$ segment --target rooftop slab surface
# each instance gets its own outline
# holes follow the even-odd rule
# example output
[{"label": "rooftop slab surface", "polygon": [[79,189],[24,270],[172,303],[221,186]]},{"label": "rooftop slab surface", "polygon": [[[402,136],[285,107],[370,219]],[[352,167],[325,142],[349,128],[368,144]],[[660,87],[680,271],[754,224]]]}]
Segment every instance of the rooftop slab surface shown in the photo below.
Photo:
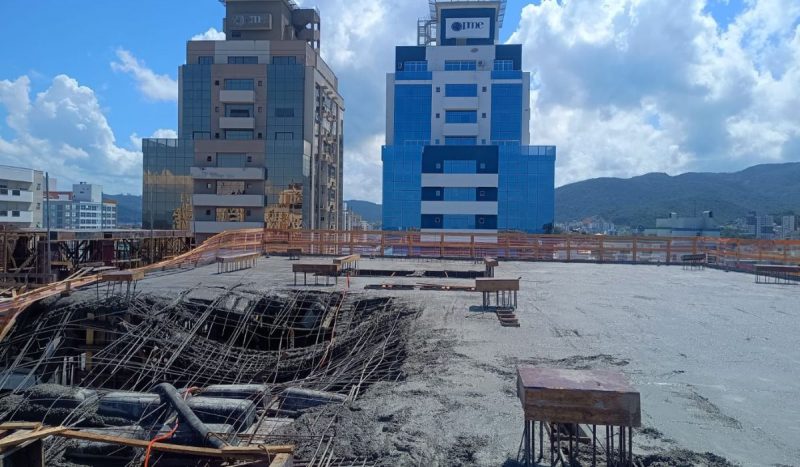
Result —
[{"label": "rooftop slab surface", "polygon": [[[480,311],[480,293],[447,291],[363,290],[368,284],[473,284],[473,280],[424,277],[350,277],[348,293],[388,295],[404,298],[422,307],[405,365],[406,379],[396,383],[378,383],[370,388],[339,421],[335,445],[342,454],[375,455],[397,464],[442,465],[515,465],[523,427],[523,412],[515,390],[517,364],[562,368],[618,369],[627,375],[633,387],[641,393],[642,426],[633,439],[636,455],[674,456],[675,464],[713,464],[705,454],[694,457],[685,451],[711,453],[740,465],[800,465],[800,392],[798,331],[800,327],[800,287],[792,285],[756,284],[752,275],[710,269],[687,271],[678,266],[501,262],[495,273],[498,278],[521,278],[517,315],[521,328],[501,327],[495,314]],[[214,294],[219,288],[248,283],[264,290],[293,288],[292,262],[285,257],[261,258],[255,268],[218,275],[215,265],[154,274],[139,282],[137,291],[171,296],[184,289],[199,287],[198,293]],[[372,270],[483,270],[483,264],[466,261],[363,259],[359,267]],[[347,289],[348,281],[341,277],[336,285],[317,287],[327,291]],[[332,258],[301,258],[301,262],[331,263]]]}]

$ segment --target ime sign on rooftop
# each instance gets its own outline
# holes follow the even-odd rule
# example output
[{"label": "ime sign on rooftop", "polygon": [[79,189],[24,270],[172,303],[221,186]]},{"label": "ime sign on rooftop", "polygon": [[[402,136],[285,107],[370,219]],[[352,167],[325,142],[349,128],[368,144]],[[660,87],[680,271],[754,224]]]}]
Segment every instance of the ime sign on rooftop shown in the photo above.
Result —
[{"label": "ime sign on rooftop", "polygon": [[445,26],[446,28],[446,37],[449,39],[457,39],[461,38],[468,39],[472,38],[477,39],[486,39],[490,38],[491,31],[490,22],[490,18],[447,18]]}]

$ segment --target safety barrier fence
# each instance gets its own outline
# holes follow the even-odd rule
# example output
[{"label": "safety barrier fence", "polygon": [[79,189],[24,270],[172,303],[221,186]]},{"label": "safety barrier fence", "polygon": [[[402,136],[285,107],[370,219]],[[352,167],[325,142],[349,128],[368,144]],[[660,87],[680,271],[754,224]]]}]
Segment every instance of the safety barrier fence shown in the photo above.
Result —
[{"label": "safety barrier fence", "polygon": [[[193,267],[214,262],[218,255],[248,252],[287,253],[289,249],[300,249],[304,255],[344,255],[357,253],[367,256],[469,259],[489,256],[507,260],[655,264],[680,264],[682,254],[708,254],[708,263],[734,270],[751,271],[757,263],[800,265],[800,240],[756,240],[698,237],[676,238],[557,235],[535,235],[516,233],[476,234],[453,234],[417,232],[371,231],[341,231],[246,229],[221,233],[211,238],[195,249],[171,259],[139,268],[145,273],[174,268]],[[100,280],[99,274],[49,284],[0,303],[0,326],[4,327],[1,340],[17,313],[39,300],[73,289],[93,284]]]}]

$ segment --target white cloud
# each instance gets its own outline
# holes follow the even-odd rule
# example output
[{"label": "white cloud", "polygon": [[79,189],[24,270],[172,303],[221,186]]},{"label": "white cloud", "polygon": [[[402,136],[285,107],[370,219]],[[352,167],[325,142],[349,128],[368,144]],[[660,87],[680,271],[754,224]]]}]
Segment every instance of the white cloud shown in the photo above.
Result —
[{"label": "white cloud", "polygon": [[382,169],[380,156],[381,148],[385,141],[385,133],[380,133],[363,137],[359,142],[348,147],[345,153],[347,159],[344,166],[345,189],[344,196],[345,200],[353,199],[364,200],[381,203]]},{"label": "white cloud", "polygon": [[[178,138],[178,134],[175,130],[169,129],[157,129],[149,138],[155,138],[174,139]],[[132,147],[141,152],[142,148],[142,139],[137,133],[133,133],[129,138],[131,142]]]},{"label": "white cloud", "polygon": [[[335,72],[339,80],[339,89],[345,100],[345,149],[344,154],[345,188],[344,199],[360,199],[381,202],[381,146],[384,142],[385,126],[385,75],[394,71],[394,57],[395,45],[416,45],[416,29],[417,19],[428,14],[427,2],[354,0],[319,0],[319,6],[323,24],[321,42],[322,56]],[[305,4],[316,4],[309,0]]]},{"label": "white cloud", "polygon": [[119,49],[115,52],[120,62],[111,62],[111,67],[114,71],[128,73],[136,80],[138,89],[147,97],[156,101],[177,101],[178,97],[178,86],[177,82],[167,75],[161,75],[157,74],[150,69],[146,67],[145,63],[140,61],[128,51],[124,49]]},{"label": "white cloud", "polygon": [[13,133],[11,140],[0,137],[0,161],[5,164],[28,167],[44,170],[66,183],[84,180],[102,184],[107,192],[126,191],[136,193],[141,192],[141,151],[119,146],[92,89],[80,85],[76,80],[65,75],[59,75],[54,78],[47,89],[31,96],[30,79],[25,75],[13,81],[6,80],[0,81],[0,104],[8,113],[6,124]]},{"label": "white cloud", "polygon": [[212,27],[203,33],[192,36],[191,41],[218,41],[225,40],[227,35],[222,31],[218,31],[216,28]]},{"label": "white cloud", "polygon": [[733,171],[758,163],[800,159],[800,111],[800,50],[800,3],[790,0],[762,0],[750,2],[725,30],[704,12],[704,0],[610,0],[602,2],[558,2],[545,0],[539,5],[529,4],[524,8],[520,24],[509,43],[523,43],[523,66],[534,71],[535,83],[532,95],[532,143],[558,145],[557,184],[561,184],[599,176],[631,176],[653,171],[676,173],[692,170]]}]

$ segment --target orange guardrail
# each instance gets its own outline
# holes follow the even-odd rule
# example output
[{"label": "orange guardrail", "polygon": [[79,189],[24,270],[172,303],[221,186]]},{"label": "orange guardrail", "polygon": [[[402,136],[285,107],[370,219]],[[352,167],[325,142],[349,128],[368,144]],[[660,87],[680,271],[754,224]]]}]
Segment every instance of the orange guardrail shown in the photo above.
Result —
[{"label": "orange guardrail", "polygon": [[[681,262],[681,254],[707,254],[711,262],[726,265],[732,269],[751,270],[754,263],[800,265],[800,240],[756,240],[698,237],[675,238],[559,235],[538,235],[518,233],[476,234],[451,234],[422,232],[291,230],[249,229],[223,232],[211,238],[195,249],[173,258],[136,269],[146,273],[173,268],[192,267],[213,262],[217,255],[245,252],[286,253],[288,249],[300,249],[305,255],[333,255],[338,256],[354,254],[395,257],[424,257],[469,259],[489,256],[507,260],[557,261],[562,262],[645,263],[673,264]],[[63,292],[96,283],[101,278],[95,275],[49,284],[0,303],[0,341],[14,321],[18,313],[37,301]]]}]

